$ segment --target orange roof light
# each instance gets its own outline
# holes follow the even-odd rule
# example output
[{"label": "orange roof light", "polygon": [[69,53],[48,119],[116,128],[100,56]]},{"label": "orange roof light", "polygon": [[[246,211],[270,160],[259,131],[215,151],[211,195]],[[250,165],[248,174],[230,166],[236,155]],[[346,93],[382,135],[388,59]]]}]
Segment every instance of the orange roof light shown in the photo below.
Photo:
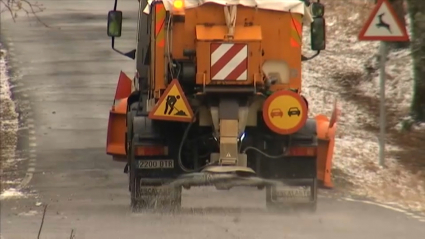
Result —
[{"label": "orange roof light", "polygon": [[184,4],[183,0],[175,0],[173,3],[173,5],[174,9],[178,10],[182,10],[184,6]]}]

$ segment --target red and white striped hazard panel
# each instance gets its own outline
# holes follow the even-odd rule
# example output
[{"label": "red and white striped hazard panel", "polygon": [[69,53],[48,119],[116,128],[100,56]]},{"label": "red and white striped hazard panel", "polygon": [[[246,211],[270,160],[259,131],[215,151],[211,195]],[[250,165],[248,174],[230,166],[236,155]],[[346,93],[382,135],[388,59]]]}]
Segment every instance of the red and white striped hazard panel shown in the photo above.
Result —
[{"label": "red and white striped hazard panel", "polygon": [[211,43],[210,49],[211,53],[211,80],[248,80],[248,48],[246,44],[234,43]]}]

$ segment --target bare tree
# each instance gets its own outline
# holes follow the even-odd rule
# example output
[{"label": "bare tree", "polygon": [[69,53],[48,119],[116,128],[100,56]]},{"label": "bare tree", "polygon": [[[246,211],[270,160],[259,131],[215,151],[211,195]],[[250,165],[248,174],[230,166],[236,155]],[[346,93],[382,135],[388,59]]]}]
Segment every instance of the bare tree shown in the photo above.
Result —
[{"label": "bare tree", "polygon": [[414,90],[412,102],[411,107],[411,111],[414,119],[421,122],[425,122],[425,5],[423,0],[407,0],[408,6],[408,10],[410,15],[412,36],[411,39],[411,52],[413,61],[414,79]]},{"label": "bare tree", "polygon": [[22,13],[26,15],[28,17],[32,16],[36,18],[36,20],[42,24],[47,27],[50,27],[40,19],[37,14],[44,11],[45,10],[44,6],[36,1],[30,0],[0,0],[0,13],[9,13],[14,21],[16,21],[16,17],[17,19],[21,12]]}]

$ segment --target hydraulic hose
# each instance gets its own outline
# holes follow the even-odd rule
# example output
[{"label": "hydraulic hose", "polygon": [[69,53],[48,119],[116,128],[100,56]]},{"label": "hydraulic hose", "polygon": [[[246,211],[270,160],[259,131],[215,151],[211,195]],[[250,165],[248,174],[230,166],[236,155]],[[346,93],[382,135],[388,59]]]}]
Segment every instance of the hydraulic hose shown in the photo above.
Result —
[{"label": "hydraulic hose", "polygon": [[194,122],[195,117],[199,110],[197,110],[194,114],[191,121],[187,127],[186,128],[183,134],[182,139],[179,146],[178,155],[178,163],[182,170],[186,172],[193,172],[196,170],[192,170],[188,169],[183,165],[181,157],[181,153],[182,149],[187,137],[189,131],[191,127]]},{"label": "hydraulic hose", "polygon": [[189,169],[184,166],[181,158],[181,154],[183,146],[187,138],[187,136],[192,125],[195,121],[195,118],[198,112],[199,112],[199,107],[194,113],[192,120],[186,128],[183,134],[183,136],[179,146],[178,155],[178,163],[181,168],[184,172],[190,173],[198,171],[212,164],[207,164],[197,169],[192,169],[194,170]]},{"label": "hydraulic hose", "polygon": [[243,151],[243,153],[245,153],[249,150],[253,150],[259,153],[268,158],[275,159],[280,158],[286,155],[286,149],[285,152],[283,154],[277,155],[271,155],[264,152],[257,148],[252,146],[250,146],[246,147]]}]

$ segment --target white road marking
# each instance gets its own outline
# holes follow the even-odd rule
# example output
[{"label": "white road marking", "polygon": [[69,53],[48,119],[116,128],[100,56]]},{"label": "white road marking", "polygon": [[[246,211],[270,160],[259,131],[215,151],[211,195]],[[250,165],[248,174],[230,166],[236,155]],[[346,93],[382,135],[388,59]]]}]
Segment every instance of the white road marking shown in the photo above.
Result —
[{"label": "white road marking", "polygon": [[403,209],[397,208],[393,206],[388,205],[381,203],[370,201],[364,200],[360,200],[349,198],[341,198],[346,201],[347,201],[363,203],[373,205],[384,208],[390,210],[405,214],[407,216],[416,219],[421,222],[425,222],[425,215],[423,216],[418,215]]}]

